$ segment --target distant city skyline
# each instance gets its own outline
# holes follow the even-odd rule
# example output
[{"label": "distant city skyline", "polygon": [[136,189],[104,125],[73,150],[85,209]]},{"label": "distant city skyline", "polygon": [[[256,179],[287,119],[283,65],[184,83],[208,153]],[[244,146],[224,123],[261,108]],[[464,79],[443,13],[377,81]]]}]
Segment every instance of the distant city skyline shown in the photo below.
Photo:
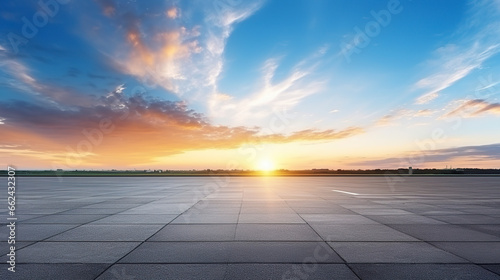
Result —
[{"label": "distant city skyline", "polygon": [[3,1],[0,16],[0,160],[21,169],[175,169],[244,169],[261,170],[284,169],[296,170],[317,168],[352,169],[442,168],[446,166],[477,168],[500,168],[500,0],[422,1],[399,0],[361,1],[196,0],[188,1],[127,1],[99,0],[93,1],[43,0],[39,1]]}]

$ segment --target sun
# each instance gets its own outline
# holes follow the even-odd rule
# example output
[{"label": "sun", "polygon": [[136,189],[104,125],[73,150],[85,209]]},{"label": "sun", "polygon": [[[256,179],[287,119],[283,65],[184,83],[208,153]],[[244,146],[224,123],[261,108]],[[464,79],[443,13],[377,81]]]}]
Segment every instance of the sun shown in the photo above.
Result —
[{"label": "sun", "polygon": [[273,161],[269,159],[263,159],[259,161],[256,167],[256,169],[260,171],[269,172],[275,170],[275,165]]}]

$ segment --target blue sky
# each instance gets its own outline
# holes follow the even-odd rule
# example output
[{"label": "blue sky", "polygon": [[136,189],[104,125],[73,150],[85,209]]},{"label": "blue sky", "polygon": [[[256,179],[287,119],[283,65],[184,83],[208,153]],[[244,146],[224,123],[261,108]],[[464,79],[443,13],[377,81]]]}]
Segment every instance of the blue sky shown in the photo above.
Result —
[{"label": "blue sky", "polygon": [[[449,165],[468,167],[499,167],[500,74],[500,0],[468,1],[359,1],[243,1],[239,0],[189,1],[98,1],[44,0],[39,1],[2,1],[0,16],[0,124],[5,132],[0,137],[0,159],[30,168],[117,168],[140,167],[163,168],[257,168],[265,162],[279,168],[395,168],[411,165],[417,167],[442,167]],[[102,121],[113,129],[102,129]]]}]

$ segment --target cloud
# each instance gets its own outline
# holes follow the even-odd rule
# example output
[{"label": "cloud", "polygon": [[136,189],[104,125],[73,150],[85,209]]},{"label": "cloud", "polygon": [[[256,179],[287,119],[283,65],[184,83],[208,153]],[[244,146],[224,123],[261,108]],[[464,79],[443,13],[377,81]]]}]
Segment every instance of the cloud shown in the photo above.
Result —
[{"label": "cloud", "polygon": [[[107,26],[89,33],[89,40],[112,61],[117,71],[134,76],[144,85],[149,88],[160,87],[187,100],[205,100],[217,91],[217,81],[224,65],[223,53],[227,39],[230,35],[235,25],[247,18],[260,8],[262,1],[200,1],[195,5],[183,7],[182,15],[178,6],[163,2],[149,3],[149,13],[142,10],[139,3],[134,3],[116,10],[104,19],[94,19],[94,26]],[[107,1],[100,6],[113,6]],[[201,18],[193,17],[193,14],[201,14]],[[166,11],[158,13],[154,11]]]},{"label": "cloud", "polygon": [[242,98],[221,98],[219,93],[213,94],[209,102],[210,116],[220,121],[229,120],[234,123],[252,119],[255,122],[265,119],[272,115],[277,111],[290,110],[296,106],[300,101],[309,96],[320,92],[326,88],[325,83],[326,79],[320,77],[314,76],[315,70],[321,62],[323,55],[320,51],[298,62],[285,77],[280,80],[275,81],[276,71],[279,66],[278,59],[268,59],[262,68],[262,73],[259,85],[252,93]]},{"label": "cloud", "polygon": [[112,0],[96,0],[97,3],[101,6],[103,14],[109,17],[115,14],[117,7],[116,3]]},{"label": "cloud", "polygon": [[486,101],[482,99],[476,99],[472,100],[459,100],[452,103],[457,104],[455,108],[441,117],[442,118],[452,117],[456,116],[469,117],[474,117],[486,113],[496,114],[500,114],[500,103],[491,103]]},{"label": "cloud", "polygon": [[171,18],[172,19],[176,19],[179,15],[179,11],[177,7],[172,7],[168,9],[166,13],[167,17]]},{"label": "cloud", "polygon": [[[385,168],[393,168],[413,166],[414,167],[423,167],[433,163],[448,163],[459,162],[462,164],[472,163],[476,161],[500,160],[500,143],[495,144],[472,146],[466,146],[453,148],[416,151],[401,155],[401,157],[396,157],[355,162],[352,162],[351,165],[366,166],[375,166]],[[468,166],[460,166],[464,168]]]},{"label": "cloud", "polygon": [[[458,81],[467,76],[473,71],[480,68],[485,61],[500,51],[500,45],[498,42],[498,36],[500,36],[500,29],[497,28],[500,21],[500,10],[498,6],[495,6],[493,1],[486,0],[477,2],[469,13],[470,16],[459,30],[460,39],[437,49],[434,53],[435,58],[426,62],[427,66],[431,69],[431,73],[417,82],[414,86],[415,89],[426,91],[414,101],[417,104],[426,104],[439,97],[440,92],[451,86]],[[488,24],[478,24],[482,22],[488,22]]]},{"label": "cloud", "polygon": [[408,120],[409,120],[422,117],[427,117],[433,114],[434,113],[432,110],[428,109],[415,110],[407,109],[401,109],[393,111],[389,114],[385,115],[380,118],[375,122],[375,126],[388,126],[394,124],[395,121],[403,119]]},{"label": "cloud", "polygon": [[354,136],[364,132],[362,128],[352,127],[341,130],[322,130],[308,129],[285,134],[276,133],[264,134],[260,128],[256,127],[214,125],[202,114],[188,108],[184,101],[167,101],[138,94],[127,98],[123,93],[124,86],[119,86],[114,92],[96,99],[94,105],[89,107],[79,106],[68,106],[64,108],[57,106],[43,106],[39,104],[22,101],[4,102],[0,103],[0,117],[3,121],[3,132],[0,136],[0,145],[19,145],[15,150],[24,151],[22,155],[38,157],[42,154],[57,163],[64,163],[69,154],[90,163],[117,165],[146,163],[160,156],[166,156],[193,150],[218,149],[230,149],[239,147],[245,144],[276,143],[286,143],[308,141],[327,141]]},{"label": "cloud", "polygon": [[419,117],[424,116],[428,116],[433,114],[433,110],[432,112],[430,109],[423,109],[419,110],[413,115]]},{"label": "cloud", "polygon": [[375,126],[386,126],[390,125],[395,118],[393,115],[386,115],[382,117],[375,123]]},{"label": "cloud", "polygon": [[82,93],[71,87],[67,86],[66,87],[57,85],[42,81],[31,74],[30,70],[26,65],[19,61],[9,58],[8,54],[4,54],[0,53],[0,57],[2,66],[1,72],[5,73],[4,85],[20,92],[29,94],[36,98],[40,101],[45,103],[64,104],[74,104],[89,105],[91,102],[91,97]]}]

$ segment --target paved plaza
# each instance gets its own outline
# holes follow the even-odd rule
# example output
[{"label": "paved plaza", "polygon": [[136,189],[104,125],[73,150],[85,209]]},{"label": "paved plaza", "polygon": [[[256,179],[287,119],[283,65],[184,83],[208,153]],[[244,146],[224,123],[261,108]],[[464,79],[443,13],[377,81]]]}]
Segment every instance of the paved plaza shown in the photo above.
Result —
[{"label": "paved plaza", "polygon": [[0,279],[276,279],[500,279],[500,177],[443,177],[398,177],[394,180],[378,177],[193,177],[17,178],[16,203],[16,273],[8,271],[7,256],[9,252],[6,198],[3,204],[0,237],[2,250]]}]

